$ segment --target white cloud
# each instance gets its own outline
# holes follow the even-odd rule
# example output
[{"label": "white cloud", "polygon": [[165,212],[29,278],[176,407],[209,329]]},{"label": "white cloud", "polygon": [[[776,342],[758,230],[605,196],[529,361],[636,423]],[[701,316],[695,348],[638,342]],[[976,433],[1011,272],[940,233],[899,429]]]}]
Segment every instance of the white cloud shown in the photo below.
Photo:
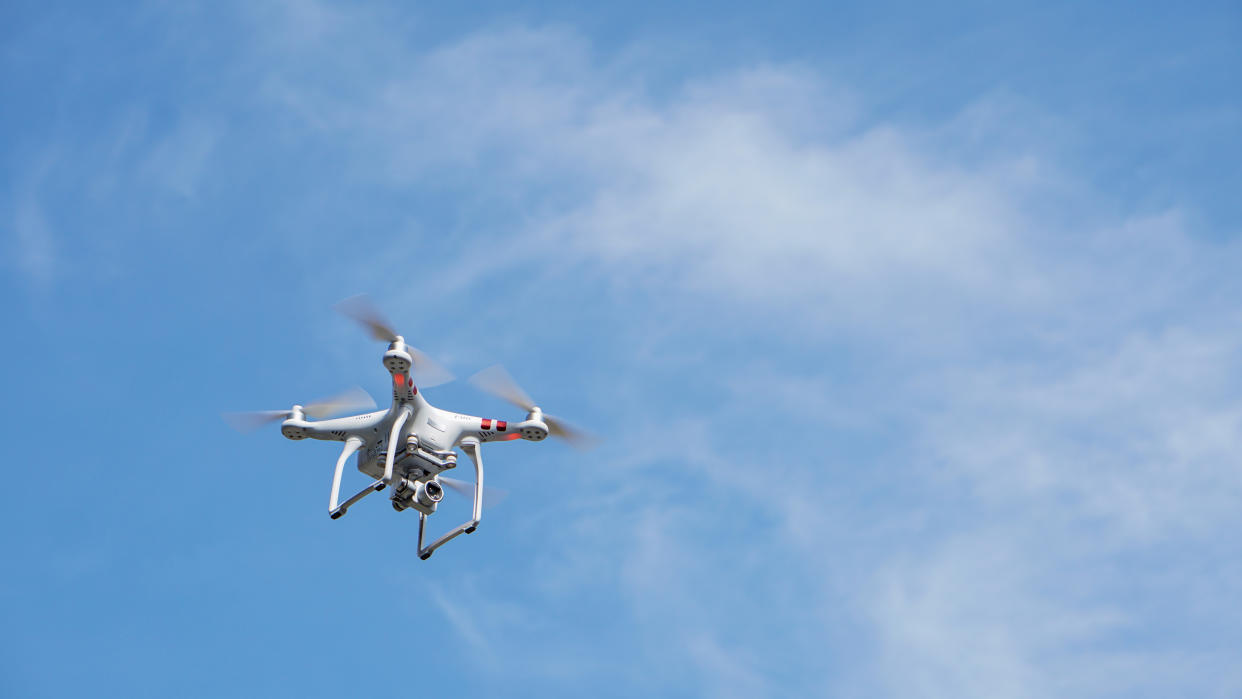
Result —
[{"label": "white cloud", "polygon": [[489,665],[495,665],[497,656],[475,617],[469,610],[454,602],[444,595],[437,591],[432,591],[431,595],[432,599],[453,629],[479,658],[483,662]]},{"label": "white cloud", "polygon": [[189,118],[179,121],[171,131],[151,147],[139,170],[147,180],[184,198],[193,198],[196,194],[220,135],[220,128],[209,120],[202,118]]},{"label": "white cloud", "polygon": [[775,306],[795,307],[799,316],[822,326],[957,327],[962,311],[995,313],[1060,304],[1058,271],[1043,264],[1077,229],[1041,241],[1029,200],[1060,185],[1056,173],[1020,149],[987,158],[974,154],[966,167],[952,160],[957,132],[976,129],[979,117],[946,135],[860,121],[857,96],[819,80],[806,67],[764,66],[689,80],[667,93],[652,94],[624,62],[601,59],[579,36],[567,30],[515,28],[480,34],[433,49],[390,56],[389,66],[373,81],[352,85],[345,104],[320,90],[292,83],[288,71],[276,68],[272,96],[316,132],[347,142],[356,176],[409,186],[470,188],[483,205],[516,215],[502,229],[511,259],[528,261],[532,246],[541,258],[597,268],[624,283],[721,294],[769,312]]},{"label": "white cloud", "polygon": [[1062,353],[1055,362],[1028,360],[1004,366],[956,370],[930,390],[955,392],[954,397],[934,401],[950,408],[926,421],[925,439],[937,468],[969,479],[984,497],[1030,502],[1034,498],[1066,510],[1065,515],[1095,517],[1140,538],[1210,534],[1222,522],[1231,520],[1242,493],[1242,472],[1236,463],[1242,440],[1242,401],[1236,391],[1242,369],[1237,360],[1242,347],[1235,316],[1223,316],[1219,325],[1196,329],[1174,327],[1156,332],[1135,332],[1116,339],[1111,346],[1085,348],[1077,353]]},{"label": "white cloud", "polygon": [[[1237,614],[1223,601],[1192,611],[1176,598],[1168,609],[1144,608],[1133,596],[1167,594],[1190,576],[1144,585],[1134,582],[1169,540],[1207,558],[1213,534],[1239,525],[1238,438],[1242,418],[1235,316],[1224,314],[1239,252],[1194,238],[1179,212],[1120,215],[1030,142],[995,152],[980,146],[979,132],[996,131],[993,103],[983,100],[955,123],[921,128],[865,121],[861,101],[802,67],[764,66],[691,79],[656,93],[621,58],[610,62],[572,31],[515,28],[478,34],[431,49],[379,40],[392,59],[375,79],[352,86],[347,105],[277,67],[269,96],[316,137],[343,139],[356,175],[393,187],[472,188],[481,206],[492,207],[489,272],[535,269],[530,285],[544,299],[580,289],[560,272],[568,267],[617,288],[622,298],[659,300],[665,325],[652,325],[642,361],[718,379],[724,398],[692,419],[668,420],[636,390],[609,396],[636,446],[579,483],[590,506],[538,561],[547,595],[568,594],[574,581],[616,577],[631,614],[658,652],[694,666],[701,687],[761,694],[782,683],[773,668],[792,653],[807,664],[805,685],[861,687],[861,695],[1006,696],[1097,695],[1123,667],[1126,687],[1213,687],[1194,667],[1220,668],[1221,648],[1152,651],[1152,637],[1183,620]],[[756,360],[677,353],[706,339],[765,346],[775,356]],[[861,371],[807,370],[804,358],[845,346]],[[661,468],[697,487],[646,488]],[[751,523],[714,540],[695,527],[724,527],[734,515]],[[729,616],[747,594],[763,600],[762,612]],[[825,656],[863,658],[851,668],[810,659],[822,647]],[[739,641],[763,616],[780,628]],[[763,497],[747,498],[742,486],[757,482],[774,486]],[[808,647],[765,646],[784,634]],[[704,298],[722,299],[718,309],[704,311]]]},{"label": "white cloud", "polygon": [[53,278],[56,263],[55,244],[52,230],[41,206],[33,194],[21,196],[18,202],[13,224],[17,246],[17,260],[20,271],[29,279],[37,284],[45,284]]},{"label": "white cloud", "polygon": [[149,238],[156,229],[132,213],[160,197],[194,199],[209,172],[223,130],[218,123],[203,117],[187,117],[174,122],[163,133],[155,133],[148,109],[131,104],[117,115],[102,113],[96,126],[84,135],[65,134],[42,145],[36,156],[29,159],[11,194],[13,212],[10,230],[15,254],[10,262],[34,288],[49,289],[54,282],[72,278],[121,277],[135,263],[133,254],[120,251]]},{"label": "white cloud", "polygon": [[47,149],[34,159],[24,177],[11,193],[13,208],[11,227],[12,240],[15,253],[12,260],[22,278],[35,288],[43,288],[53,281],[59,263],[57,237],[52,225],[48,218],[43,201],[43,190],[49,175],[54,169],[58,159],[56,149]]}]

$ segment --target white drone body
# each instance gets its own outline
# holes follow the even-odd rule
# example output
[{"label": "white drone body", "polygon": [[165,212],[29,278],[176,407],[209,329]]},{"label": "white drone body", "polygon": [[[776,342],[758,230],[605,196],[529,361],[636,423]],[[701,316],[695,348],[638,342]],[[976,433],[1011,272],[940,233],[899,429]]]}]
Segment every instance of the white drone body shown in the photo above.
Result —
[{"label": "white drone body", "polygon": [[[389,409],[330,419],[307,419],[307,412],[316,412],[297,404],[290,410],[252,414],[264,421],[285,416],[280,432],[290,440],[313,439],[345,443],[336,462],[328,511],[333,520],[342,517],[349,508],[371,493],[390,489],[392,505],[398,511],[413,509],[419,512],[418,555],[425,561],[435,550],[462,533],[473,533],[480,523],[484,498],[484,479],[480,444],[521,439],[538,442],[552,434],[577,442],[586,435],[544,412],[497,366],[475,375],[475,383],[528,410],[525,421],[515,422],[461,414],[433,407],[417,389],[410,371],[415,368],[438,370],[438,366],[418,350],[407,346],[401,336],[394,334],[360,296],[342,303],[338,308],[371,328],[374,336],[391,341],[382,361],[391,376],[392,402]],[[443,497],[445,485],[473,497],[472,517],[429,545],[423,545],[426,521]],[[344,464],[356,454],[357,469],[374,481],[342,503],[339,499]],[[474,464],[475,482],[469,485],[440,475],[458,466],[455,449],[461,449]]]}]

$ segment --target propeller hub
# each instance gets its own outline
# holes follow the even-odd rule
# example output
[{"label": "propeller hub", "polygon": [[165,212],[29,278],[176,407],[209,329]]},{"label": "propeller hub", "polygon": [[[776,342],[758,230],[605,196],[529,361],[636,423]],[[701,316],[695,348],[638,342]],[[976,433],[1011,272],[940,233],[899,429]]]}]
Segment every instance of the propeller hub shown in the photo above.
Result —
[{"label": "propeller hub", "polygon": [[397,348],[394,342],[394,346],[384,353],[383,364],[390,373],[399,374],[404,374],[409,371],[413,363],[411,355],[406,351],[404,347]]},{"label": "propeller hub", "polygon": [[453,375],[449,371],[416,348],[407,345],[403,337],[395,332],[392,325],[379,311],[365,295],[359,295],[344,300],[336,304],[336,309],[366,328],[374,339],[386,341],[390,343],[384,359],[384,366],[392,373],[404,373],[413,369],[416,374],[415,380],[424,387],[437,386],[453,379]]},{"label": "propeller hub", "polygon": [[475,386],[519,408],[528,412],[526,428],[520,435],[535,442],[547,436],[553,436],[566,440],[573,446],[584,448],[595,439],[591,435],[576,428],[560,418],[544,414],[542,410],[500,365],[494,365],[475,374],[470,380]]}]

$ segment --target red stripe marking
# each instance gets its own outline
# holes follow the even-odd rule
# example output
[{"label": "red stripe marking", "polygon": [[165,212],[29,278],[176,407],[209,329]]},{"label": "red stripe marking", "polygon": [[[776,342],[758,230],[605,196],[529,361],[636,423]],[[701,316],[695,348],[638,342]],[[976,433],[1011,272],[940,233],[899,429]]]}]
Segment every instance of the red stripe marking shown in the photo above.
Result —
[{"label": "red stripe marking", "polygon": [[497,430],[504,432],[507,428],[507,421],[497,421]]},{"label": "red stripe marking", "polygon": [[394,382],[399,386],[405,386],[405,375],[399,373],[394,375]]},{"label": "red stripe marking", "polygon": [[481,428],[486,430],[491,429],[491,425],[492,421],[491,419],[481,419]]}]

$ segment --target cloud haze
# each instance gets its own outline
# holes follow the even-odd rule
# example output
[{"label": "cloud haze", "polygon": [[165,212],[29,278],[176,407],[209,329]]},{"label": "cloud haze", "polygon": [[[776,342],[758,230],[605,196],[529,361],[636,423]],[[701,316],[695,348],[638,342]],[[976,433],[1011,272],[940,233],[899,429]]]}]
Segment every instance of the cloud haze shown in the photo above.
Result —
[{"label": "cloud haze", "polygon": [[[233,179],[262,187],[235,165],[247,149],[299,164],[270,196],[282,206],[253,250],[279,249],[290,289],[329,296],[368,276],[374,292],[458,365],[504,360],[545,385],[540,399],[592,422],[609,440],[589,456],[488,453],[503,485],[519,483],[503,514],[484,518],[510,553],[455,567],[438,553],[396,615],[414,627],[438,622],[478,687],[601,695],[978,697],[1232,695],[1242,690],[1237,625],[1239,495],[1240,376],[1236,239],[1205,229],[1192,203],[1121,201],[1076,150],[1073,120],[1036,99],[985,90],[947,114],[885,116],[874,87],[840,78],[816,61],[740,61],[666,74],[677,48],[653,39],[609,45],[570,25],[515,21],[428,40],[394,12],[312,2],[248,6],[238,20],[243,40],[218,71],[224,86],[158,129],[131,110],[110,133],[125,182],[145,182],[166,206],[210,206]],[[32,184],[15,213],[24,275],[38,281],[57,249]],[[512,459],[543,471],[518,479]],[[343,346],[334,326],[315,344]]]}]

